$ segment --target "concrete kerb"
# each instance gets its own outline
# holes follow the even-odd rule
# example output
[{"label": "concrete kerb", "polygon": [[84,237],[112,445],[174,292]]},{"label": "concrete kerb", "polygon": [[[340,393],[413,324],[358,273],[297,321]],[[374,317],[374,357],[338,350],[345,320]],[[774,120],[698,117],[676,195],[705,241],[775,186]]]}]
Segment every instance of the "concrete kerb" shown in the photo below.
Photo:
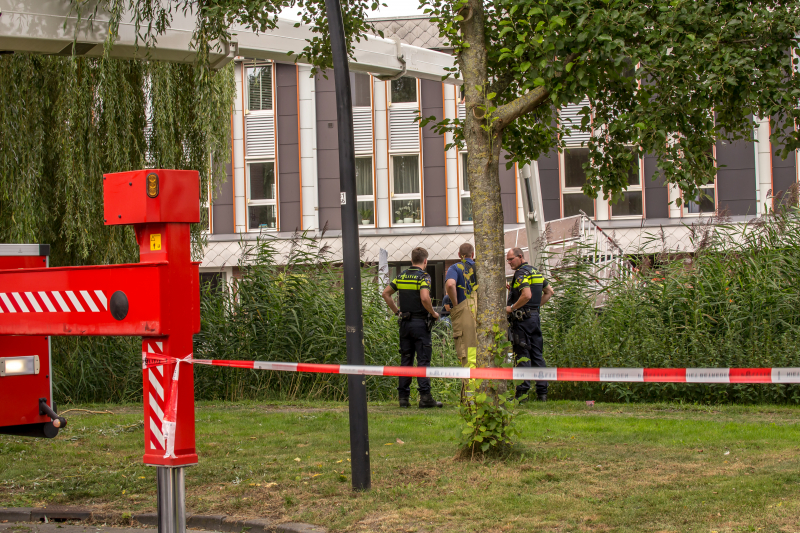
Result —
[{"label": "concrete kerb", "polygon": [[[187,528],[191,528],[234,533],[327,533],[327,528],[311,524],[299,523],[285,523],[279,524],[269,519],[246,519],[230,517],[225,515],[188,515],[187,520]],[[61,520],[95,522],[121,522],[123,518],[122,513],[92,512],[81,509],[63,508],[54,509],[36,508],[0,508],[0,523],[9,522],[40,522],[46,520]],[[131,515],[131,522],[140,526],[157,527],[157,513],[136,513]]]}]

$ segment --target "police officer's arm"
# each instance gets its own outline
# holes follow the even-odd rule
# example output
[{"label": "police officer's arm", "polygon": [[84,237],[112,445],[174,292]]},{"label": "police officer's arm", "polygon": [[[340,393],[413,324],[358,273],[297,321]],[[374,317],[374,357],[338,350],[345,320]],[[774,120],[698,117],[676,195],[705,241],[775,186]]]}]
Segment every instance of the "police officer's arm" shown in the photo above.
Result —
[{"label": "police officer's arm", "polygon": [[541,305],[544,305],[551,297],[554,293],[552,287],[548,284],[544,286],[541,299]]},{"label": "police officer's arm", "polygon": [[383,291],[382,296],[386,302],[388,306],[392,311],[396,315],[399,311],[399,310],[394,301],[392,296],[396,291],[390,283]]},{"label": "police officer's arm", "polygon": [[425,288],[420,288],[420,296],[421,302],[423,306],[428,312],[428,313],[438,320],[439,315],[433,308],[429,289]]},{"label": "police officer's arm", "polygon": [[453,306],[455,306],[458,301],[457,296],[456,283],[456,279],[447,279],[445,286],[445,293],[449,296]]},{"label": "police officer's arm", "polygon": [[513,306],[506,306],[506,312],[510,314],[512,312],[524,306],[531,298],[531,287],[526,287],[522,289],[519,299],[515,302]]}]

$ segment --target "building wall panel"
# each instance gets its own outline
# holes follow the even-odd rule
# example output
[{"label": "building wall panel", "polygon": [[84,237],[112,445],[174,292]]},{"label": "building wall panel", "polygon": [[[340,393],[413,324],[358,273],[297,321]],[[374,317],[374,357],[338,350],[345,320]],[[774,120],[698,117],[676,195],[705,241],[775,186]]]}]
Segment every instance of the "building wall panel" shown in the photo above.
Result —
[{"label": "building wall panel", "polygon": [[278,173],[279,227],[281,231],[293,231],[301,229],[301,207],[299,135],[299,121],[297,99],[297,67],[293,64],[276,63],[275,67],[277,94],[276,108],[278,127],[277,137],[278,149]]},{"label": "building wall panel", "polygon": [[557,151],[554,149],[546,156],[538,158],[538,166],[544,216],[546,221],[559,219],[561,211],[560,200],[559,160]]},{"label": "building wall panel", "polygon": [[753,142],[742,140],[732,142],[727,140],[719,140],[716,146],[716,157],[718,166],[717,179],[718,208],[719,212],[726,211],[730,215],[750,215],[755,216],[757,212],[757,205],[755,185],[755,152]]},{"label": "building wall panel", "polygon": [[319,208],[319,220],[320,228],[341,229],[341,212],[339,176],[339,162],[337,120],[335,89],[332,70],[326,80],[321,74],[317,74],[316,81],[317,145]]},{"label": "building wall panel", "polygon": [[[447,226],[446,205],[446,180],[444,142],[443,137],[433,130],[432,123],[422,127],[424,196],[425,226]],[[434,116],[439,122],[443,117],[442,83],[429,80],[421,80],[421,116],[425,117]]]}]

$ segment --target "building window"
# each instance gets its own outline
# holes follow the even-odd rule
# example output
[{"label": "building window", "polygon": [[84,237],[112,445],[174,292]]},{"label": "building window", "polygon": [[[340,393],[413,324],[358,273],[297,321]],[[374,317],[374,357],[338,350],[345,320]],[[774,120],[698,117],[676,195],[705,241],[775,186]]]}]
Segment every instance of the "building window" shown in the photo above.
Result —
[{"label": "building window", "polygon": [[273,106],[272,67],[272,63],[261,62],[257,62],[251,66],[246,67],[248,99],[248,111],[255,111],[272,110]]},{"label": "building window", "polygon": [[277,229],[277,195],[274,162],[258,162],[247,164],[248,190],[248,227],[252,230]]},{"label": "building window", "polygon": [[461,186],[460,191],[461,213],[461,223],[473,223],[473,218],[471,196],[468,180],[468,169],[467,165],[468,161],[468,153],[464,152],[460,153],[461,161]]},{"label": "building window", "polygon": [[352,72],[350,73],[351,95],[352,103],[353,107],[371,107],[371,76],[368,74]]},{"label": "building window", "polygon": [[419,155],[393,155],[391,159],[392,181],[392,210],[394,224],[421,224],[422,220],[421,213],[421,194],[419,160]]},{"label": "building window", "polygon": [[581,190],[586,181],[586,175],[583,165],[589,162],[589,148],[568,148],[563,151],[563,174],[562,179],[563,217],[579,215],[581,210],[590,217],[594,217],[594,199],[585,195]]},{"label": "building window", "polygon": [[371,157],[357,157],[355,161],[356,184],[357,196],[357,207],[359,214],[359,224],[362,226],[373,226],[375,222],[373,180],[373,166]]},{"label": "building window", "polygon": [[416,78],[404,77],[397,80],[391,81],[391,91],[390,95],[391,103],[417,103],[417,82]]},{"label": "building window", "polygon": [[637,154],[634,154],[628,176],[628,185],[627,190],[623,193],[623,197],[618,203],[611,205],[611,211],[612,217],[624,217],[643,216],[643,200],[641,168],[641,161]]},{"label": "building window", "polygon": [[713,183],[699,188],[703,195],[699,195],[694,201],[686,201],[686,213],[691,214],[713,214],[715,211],[715,188]]}]

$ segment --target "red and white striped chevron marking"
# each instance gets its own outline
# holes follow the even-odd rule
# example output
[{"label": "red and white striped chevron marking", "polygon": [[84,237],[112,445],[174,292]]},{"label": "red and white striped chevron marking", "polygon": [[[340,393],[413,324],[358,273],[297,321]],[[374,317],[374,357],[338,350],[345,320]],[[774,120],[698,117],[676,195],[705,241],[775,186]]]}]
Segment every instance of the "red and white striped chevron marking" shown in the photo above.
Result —
[{"label": "red and white striped chevron marking", "polygon": [[[150,408],[150,414],[148,422],[151,438],[149,444],[151,450],[166,450],[163,431],[164,415],[167,405],[165,399],[166,392],[164,386],[166,370],[163,365],[172,362],[163,355],[163,342],[144,340],[146,348],[142,353],[143,361],[143,368],[146,372],[149,385],[149,391],[147,400]],[[154,357],[164,361],[155,364],[149,363]]]},{"label": "red and white striped chevron marking", "polygon": [[[400,376],[438,378],[560,381],[635,382],[668,383],[770,383],[783,384],[800,383],[800,368],[561,368],[553,367],[529,368],[403,367],[355,365],[316,364],[275,362],[223,360],[192,359],[187,361],[196,364],[279,371],[323,373],[385,376],[399,377]],[[149,358],[147,366],[175,362],[174,357]]]},{"label": "red and white striped chevron marking", "polygon": [[0,293],[0,313],[54,313],[63,312],[96,313],[108,310],[108,301],[102,290],[80,290],[78,291],[45,291]]}]

